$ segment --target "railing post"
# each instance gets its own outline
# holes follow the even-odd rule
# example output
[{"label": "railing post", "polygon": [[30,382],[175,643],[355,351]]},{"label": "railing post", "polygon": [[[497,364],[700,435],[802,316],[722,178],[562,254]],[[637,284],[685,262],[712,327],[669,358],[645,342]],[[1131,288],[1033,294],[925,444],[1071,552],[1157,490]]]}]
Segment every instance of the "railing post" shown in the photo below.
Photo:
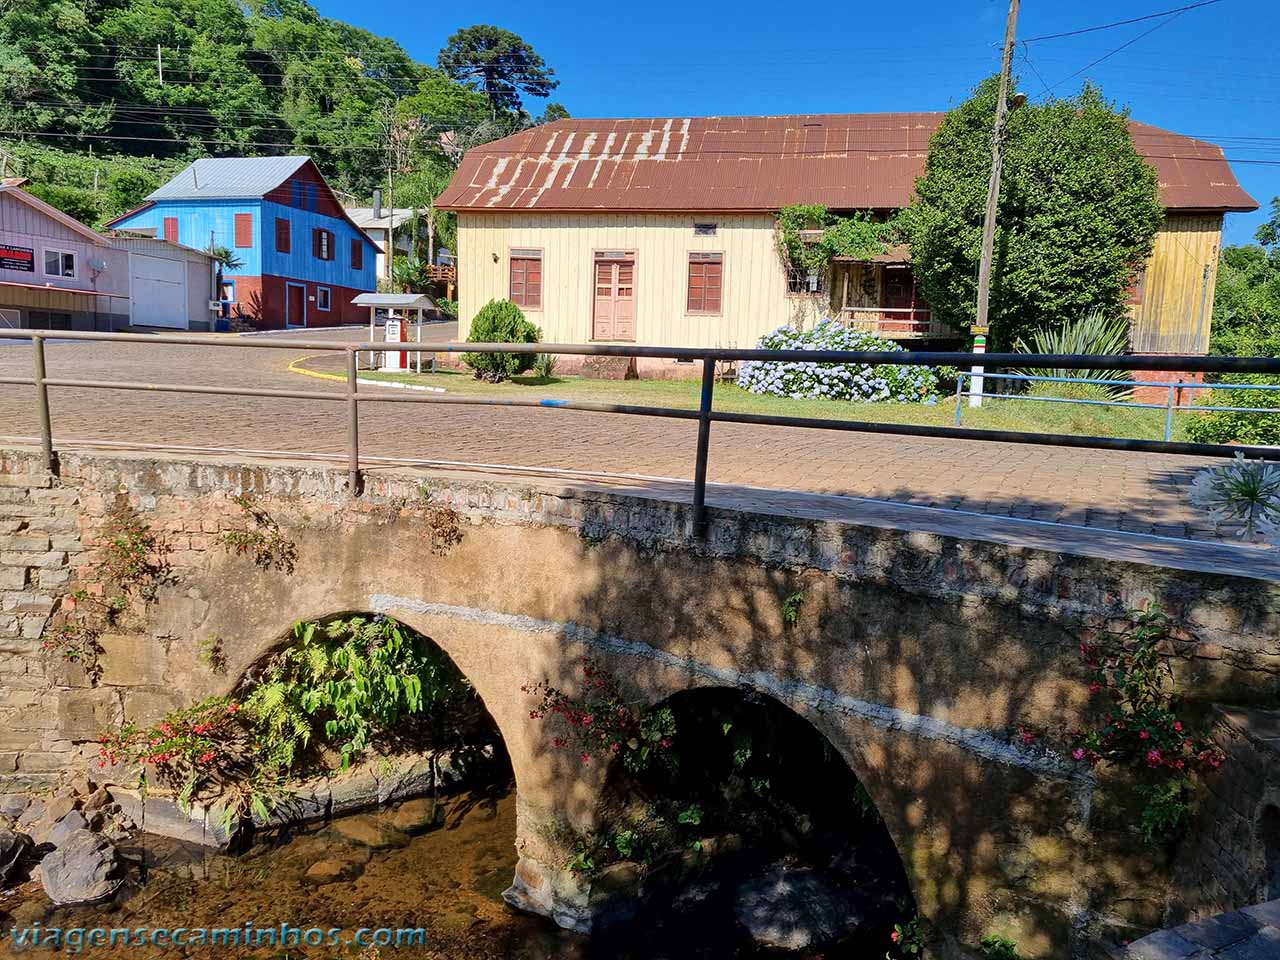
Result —
[{"label": "railing post", "polygon": [[705,504],[706,482],[712,404],[715,376],[715,360],[709,357],[703,359],[703,370],[700,402],[693,498],[693,535],[695,539],[703,539],[706,534],[706,517]]},{"label": "railing post", "polygon": [[357,350],[348,348],[347,353],[348,435],[348,471],[349,491],[352,496],[358,496],[361,491],[359,460],[359,407],[357,395]]},{"label": "railing post", "polygon": [[1172,423],[1175,404],[1177,383],[1173,382],[1169,384],[1167,396],[1167,406],[1164,433],[1164,441],[1170,441],[1172,434]]},{"label": "railing post", "polygon": [[961,426],[962,418],[963,392],[963,382],[966,375],[964,371],[959,371],[957,375],[955,412],[955,424],[957,427]]},{"label": "railing post", "polygon": [[45,470],[51,473],[56,473],[56,462],[53,450],[51,424],[46,377],[46,367],[43,335],[35,334],[32,338],[35,386],[37,394],[37,409],[41,439],[42,457]]}]

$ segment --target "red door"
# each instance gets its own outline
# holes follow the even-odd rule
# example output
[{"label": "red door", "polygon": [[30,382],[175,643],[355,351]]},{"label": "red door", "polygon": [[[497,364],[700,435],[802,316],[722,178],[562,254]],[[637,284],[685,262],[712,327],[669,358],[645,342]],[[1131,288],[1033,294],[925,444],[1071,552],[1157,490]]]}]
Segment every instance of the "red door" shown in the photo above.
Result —
[{"label": "red door", "polygon": [[286,303],[286,326],[306,326],[306,294],[305,287],[295,284],[287,284]]},{"label": "red door", "polygon": [[917,323],[927,324],[928,318],[927,307],[921,299],[912,271],[908,268],[887,267],[884,271],[881,306],[885,311],[881,324],[882,329],[893,331],[913,331]]},{"label": "red door", "polygon": [[593,340],[612,340],[635,341],[635,259],[625,258],[612,259],[597,259],[595,263],[593,329]]}]

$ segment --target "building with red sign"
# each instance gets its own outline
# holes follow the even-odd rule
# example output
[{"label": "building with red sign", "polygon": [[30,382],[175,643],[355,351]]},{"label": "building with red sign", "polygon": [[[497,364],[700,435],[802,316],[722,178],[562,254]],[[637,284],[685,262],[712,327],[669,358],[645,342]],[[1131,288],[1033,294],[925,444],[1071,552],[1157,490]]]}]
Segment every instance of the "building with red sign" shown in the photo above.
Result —
[{"label": "building with red sign", "polygon": [[24,179],[7,179],[0,183],[0,328],[107,330],[128,324],[129,252],[115,248],[105,237],[21,189]]}]

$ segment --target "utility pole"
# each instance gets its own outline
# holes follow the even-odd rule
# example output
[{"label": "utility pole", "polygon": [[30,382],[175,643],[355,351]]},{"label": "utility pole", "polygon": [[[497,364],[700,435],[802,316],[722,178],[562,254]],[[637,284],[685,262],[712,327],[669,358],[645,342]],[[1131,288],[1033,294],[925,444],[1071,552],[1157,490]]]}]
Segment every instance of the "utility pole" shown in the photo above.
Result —
[{"label": "utility pole", "polygon": [[[979,275],[975,324],[973,330],[975,338],[974,353],[984,353],[989,326],[988,315],[996,221],[1001,178],[1002,156],[1008,111],[1008,92],[1014,47],[1016,42],[1016,25],[1020,0],[1010,0],[1005,32],[997,103],[992,135],[992,163],[984,219]],[[969,404],[972,408],[981,406],[983,388],[982,367],[974,367]]]},{"label": "utility pole", "polygon": [[163,73],[163,66],[161,45],[157,42],[156,49],[158,80],[160,84],[164,84]]}]

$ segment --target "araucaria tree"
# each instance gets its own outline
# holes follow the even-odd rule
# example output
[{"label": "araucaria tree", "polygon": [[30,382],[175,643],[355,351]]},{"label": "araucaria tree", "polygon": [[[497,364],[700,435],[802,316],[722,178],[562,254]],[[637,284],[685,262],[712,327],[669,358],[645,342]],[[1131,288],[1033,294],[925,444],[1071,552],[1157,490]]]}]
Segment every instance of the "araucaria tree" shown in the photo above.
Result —
[{"label": "araucaria tree", "polygon": [[459,30],[450,37],[447,46],[438,53],[437,66],[450,78],[465,83],[484,94],[489,100],[493,116],[503,112],[518,113],[522,107],[522,94],[544,98],[560,85],[553,72],[527,42],[510,31],[488,25],[476,25]]},{"label": "araucaria tree", "polygon": [[[1096,307],[1116,315],[1122,313],[1127,290],[1149,255],[1163,215],[1155,171],[1136,150],[1128,130],[1126,113],[1116,109],[1088,84],[1075,97],[1025,105],[1011,111],[1008,121],[998,213],[990,315],[993,338],[1001,349],[1039,329],[1062,326]],[[969,99],[947,114],[931,141],[924,174],[916,181],[916,198],[901,219],[910,241],[915,272],[934,313],[962,331],[974,322],[983,218],[990,167],[990,142],[998,86],[994,77],[980,84]]]}]

